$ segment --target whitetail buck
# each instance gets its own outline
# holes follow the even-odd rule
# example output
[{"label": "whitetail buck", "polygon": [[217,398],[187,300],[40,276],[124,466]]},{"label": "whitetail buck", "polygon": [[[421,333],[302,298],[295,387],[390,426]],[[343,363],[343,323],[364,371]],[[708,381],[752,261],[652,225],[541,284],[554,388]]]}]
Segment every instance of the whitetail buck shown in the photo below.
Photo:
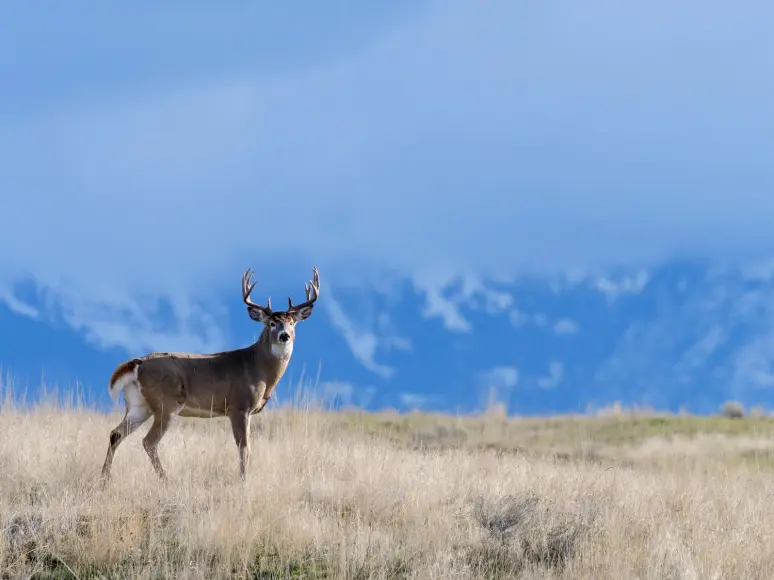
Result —
[{"label": "whitetail buck", "polygon": [[270,297],[265,307],[255,304],[249,297],[256,283],[250,284],[253,273],[249,268],[242,277],[242,295],[251,319],[265,325],[257,342],[245,348],[212,354],[172,353],[153,353],[121,363],[112,374],[109,384],[110,395],[114,400],[123,390],[126,410],[123,420],[110,434],[108,451],[102,470],[103,481],[108,481],[114,455],[119,444],[152,416],[154,420],[143,441],[143,445],[158,476],[166,480],[166,475],[159,459],[157,447],[175,416],[200,418],[229,417],[238,450],[240,479],[244,480],[250,453],[250,420],[252,415],[261,412],[269,400],[274,388],[283,375],[292,355],[296,323],[308,319],[319,296],[319,272],[314,268],[312,281],[305,285],[307,302],[294,306],[289,296],[287,311],[272,311]]}]

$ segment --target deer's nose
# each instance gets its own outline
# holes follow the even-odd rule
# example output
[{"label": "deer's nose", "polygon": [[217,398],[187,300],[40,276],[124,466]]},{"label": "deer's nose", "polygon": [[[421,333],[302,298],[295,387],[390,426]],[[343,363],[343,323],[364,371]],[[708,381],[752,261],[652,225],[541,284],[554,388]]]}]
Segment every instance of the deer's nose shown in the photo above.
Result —
[{"label": "deer's nose", "polygon": [[290,338],[289,334],[287,332],[283,332],[279,334],[279,340],[284,343],[284,342],[288,342]]}]

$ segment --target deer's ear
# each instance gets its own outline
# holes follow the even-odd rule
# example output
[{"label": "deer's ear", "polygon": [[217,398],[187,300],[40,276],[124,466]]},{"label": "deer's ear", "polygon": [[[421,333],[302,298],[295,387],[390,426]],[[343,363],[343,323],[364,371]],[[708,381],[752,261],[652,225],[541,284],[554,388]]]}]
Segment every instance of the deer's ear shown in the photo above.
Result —
[{"label": "deer's ear", "polygon": [[268,316],[265,311],[254,307],[248,306],[247,308],[250,318],[255,321],[261,323],[265,324],[268,320]]},{"label": "deer's ear", "polygon": [[310,306],[305,306],[297,310],[292,312],[292,317],[294,322],[298,322],[308,319],[312,313],[313,309],[313,305],[308,305]]}]

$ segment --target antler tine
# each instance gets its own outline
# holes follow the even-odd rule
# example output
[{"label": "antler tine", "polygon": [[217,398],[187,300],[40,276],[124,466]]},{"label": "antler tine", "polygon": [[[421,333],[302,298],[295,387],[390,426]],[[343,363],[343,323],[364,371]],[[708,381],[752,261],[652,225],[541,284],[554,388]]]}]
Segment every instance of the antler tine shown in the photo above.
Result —
[{"label": "antler tine", "polygon": [[[306,302],[293,306],[290,296],[288,298],[289,307],[287,311],[294,311],[312,304],[319,298],[319,274],[317,268],[313,267],[313,280],[305,284],[306,298]],[[314,291],[314,295],[312,298],[312,289]]]},{"label": "antler tine", "polygon": [[254,271],[249,267],[245,272],[242,279],[242,289],[243,301],[249,306],[271,313],[271,302],[269,297],[266,307],[257,304],[250,299],[250,295],[257,283],[257,280],[250,285]]},{"label": "antler tine", "polygon": [[251,285],[250,284],[253,274],[252,269],[248,268],[243,275],[242,280],[242,288],[243,300],[249,301],[249,296],[257,282],[257,281]]}]

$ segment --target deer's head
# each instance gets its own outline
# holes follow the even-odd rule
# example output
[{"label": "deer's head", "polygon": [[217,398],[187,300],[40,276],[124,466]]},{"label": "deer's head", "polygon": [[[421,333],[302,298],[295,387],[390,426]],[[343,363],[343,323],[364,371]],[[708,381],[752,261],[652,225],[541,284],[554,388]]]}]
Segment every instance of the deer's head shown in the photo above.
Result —
[{"label": "deer's head", "polygon": [[251,301],[249,297],[257,282],[250,283],[253,273],[249,268],[242,277],[242,295],[251,319],[264,325],[262,338],[270,344],[273,352],[279,356],[290,356],[295,338],[295,324],[307,319],[312,313],[315,301],[319,298],[319,277],[317,268],[313,268],[313,280],[305,284],[306,296],[306,302],[294,306],[292,300],[288,296],[288,309],[284,311],[273,311],[271,307],[271,298],[268,298],[266,306],[262,306]]}]

